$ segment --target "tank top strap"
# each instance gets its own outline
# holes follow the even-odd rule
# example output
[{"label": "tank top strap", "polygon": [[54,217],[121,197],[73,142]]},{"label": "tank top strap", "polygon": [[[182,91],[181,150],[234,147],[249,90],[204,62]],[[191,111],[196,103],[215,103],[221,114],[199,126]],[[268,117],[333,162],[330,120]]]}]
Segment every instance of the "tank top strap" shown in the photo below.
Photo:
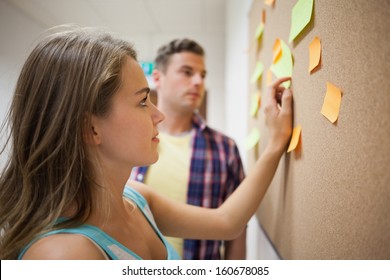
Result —
[{"label": "tank top strap", "polygon": [[138,255],[131,251],[126,247],[121,244],[114,239],[103,231],[96,227],[88,224],[84,224],[76,228],[62,229],[54,230],[41,235],[27,246],[23,250],[19,255],[18,259],[21,259],[30,246],[39,239],[48,236],[56,234],[79,234],[85,236],[93,242],[106,253],[109,258],[115,260],[124,259],[135,260],[139,260],[141,259]]}]

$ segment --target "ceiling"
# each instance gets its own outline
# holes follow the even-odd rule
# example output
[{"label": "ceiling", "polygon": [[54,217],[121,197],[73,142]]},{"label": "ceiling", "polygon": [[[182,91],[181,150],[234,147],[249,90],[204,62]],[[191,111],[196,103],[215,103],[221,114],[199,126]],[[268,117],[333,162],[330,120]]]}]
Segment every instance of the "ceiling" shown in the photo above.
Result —
[{"label": "ceiling", "polygon": [[76,23],[83,26],[96,26],[105,27],[115,32],[119,32],[125,36],[150,35],[156,35],[160,33],[169,34],[175,34],[185,32],[189,34],[204,33],[219,33],[224,31],[225,21],[225,0],[65,0],[3,0],[33,20],[46,29],[56,25],[67,23]]}]

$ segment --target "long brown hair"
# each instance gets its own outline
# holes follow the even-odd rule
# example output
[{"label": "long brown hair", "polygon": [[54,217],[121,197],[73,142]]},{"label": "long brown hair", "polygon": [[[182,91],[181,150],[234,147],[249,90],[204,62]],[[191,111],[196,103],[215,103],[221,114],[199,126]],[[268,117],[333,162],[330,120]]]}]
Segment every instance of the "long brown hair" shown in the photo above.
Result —
[{"label": "long brown hair", "polygon": [[[7,120],[7,126],[2,126],[2,133],[8,125],[9,137],[10,155],[5,167],[0,176],[0,259],[15,259],[20,250],[40,234],[51,228],[81,225],[99,205],[99,201],[93,199],[94,185],[83,140],[83,129],[90,113],[99,116],[104,116],[109,112],[111,99],[120,86],[120,73],[123,60],[127,55],[136,60],[136,53],[130,44],[105,32],[88,28],[71,28],[48,36],[36,46],[25,62],[18,80]],[[75,216],[59,225],[55,222],[69,205],[76,205]]]}]

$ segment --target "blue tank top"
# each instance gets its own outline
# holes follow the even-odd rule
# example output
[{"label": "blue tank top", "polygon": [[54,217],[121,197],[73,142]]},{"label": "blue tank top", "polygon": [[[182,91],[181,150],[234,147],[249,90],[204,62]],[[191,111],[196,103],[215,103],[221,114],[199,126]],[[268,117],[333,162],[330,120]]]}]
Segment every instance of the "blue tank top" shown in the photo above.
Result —
[{"label": "blue tank top", "polygon": [[[54,230],[41,235],[25,247],[19,255],[17,259],[21,259],[30,246],[39,239],[50,235],[66,233],[75,234],[80,234],[85,236],[91,240],[103,250],[108,256],[110,258],[114,260],[142,260],[142,258],[97,227],[88,224],[84,224],[76,228],[71,228]],[[136,204],[156,233],[162,241],[167,251],[167,260],[178,260],[180,257],[173,247],[166,240],[157,227],[148,204],[144,197],[139,193],[126,185],[123,196],[131,200]]]}]

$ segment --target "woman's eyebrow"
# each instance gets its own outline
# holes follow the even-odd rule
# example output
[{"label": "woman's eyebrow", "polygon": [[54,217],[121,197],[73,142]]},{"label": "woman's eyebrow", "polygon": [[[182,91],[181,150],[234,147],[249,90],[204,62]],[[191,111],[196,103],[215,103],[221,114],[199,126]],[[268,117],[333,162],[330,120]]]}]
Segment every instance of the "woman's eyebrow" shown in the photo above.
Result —
[{"label": "woman's eyebrow", "polygon": [[146,92],[148,95],[150,91],[150,88],[148,87],[144,87],[146,88],[143,88],[135,92],[136,95],[138,95]]}]

